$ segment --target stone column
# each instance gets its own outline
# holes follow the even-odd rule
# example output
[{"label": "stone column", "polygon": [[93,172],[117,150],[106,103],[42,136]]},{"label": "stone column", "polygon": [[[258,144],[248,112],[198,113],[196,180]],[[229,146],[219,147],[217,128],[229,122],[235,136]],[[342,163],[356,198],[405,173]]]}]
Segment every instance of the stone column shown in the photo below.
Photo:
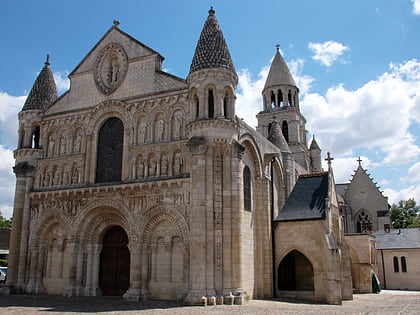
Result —
[{"label": "stone column", "polygon": [[142,244],[131,244],[128,245],[130,252],[130,286],[126,293],[122,296],[128,300],[140,300],[141,294],[141,260]]},{"label": "stone column", "polygon": [[29,209],[30,205],[29,194],[32,188],[33,180],[33,173],[34,167],[25,162],[20,162],[13,168],[16,176],[16,183],[14,205],[12,228],[10,243],[9,266],[7,281],[7,285],[11,293],[17,292],[19,290],[23,290],[24,282],[24,274],[26,266],[27,244],[28,231],[23,231],[23,229],[28,229],[29,219]]},{"label": "stone column", "polygon": [[190,290],[185,300],[185,305],[198,305],[207,303],[205,296],[206,294],[206,232],[206,224],[205,220],[206,206],[206,178],[204,170],[206,166],[205,154],[208,147],[203,144],[197,144],[193,143],[191,146],[192,155],[191,176],[192,183],[191,200],[191,221],[190,238],[191,242],[190,247]]},{"label": "stone column", "polygon": [[37,272],[38,254],[38,249],[33,246],[29,249],[30,255],[29,265],[30,264],[28,279],[28,283],[26,286],[26,292],[29,293],[35,293],[36,279]]},{"label": "stone column", "polygon": [[86,296],[90,296],[93,284],[93,257],[94,245],[92,244],[88,244],[86,245],[85,245],[87,253],[86,273],[86,281],[85,285],[84,294]]},{"label": "stone column", "polygon": [[83,292],[83,281],[84,261],[84,253],[82,249],[82,246],[80,246],[77,255],[77,263],[76,282],[76,296],[81,296]]},{"label": "stone column", "polygon": [[99,282],[100,262],[100,255],[102,248],[102,244],[94,244],[93,255],[92,277],[92,286],[91,295],[94,296],[99,296],[102,294],[99,286]]},{"label": "stone column", "polygon": [[150,270],[151,272],[150,263],[150,255],[151,253],[150,246],[146,244],[142,244],[141,259],[141,271],[140,286],[141,290],[140,294],[139,299],[143,300],[147,300],[148,296],[149,296],[148,287],[148,283],[151,277]]},{"label": "stone column", "polygon": [[77,244],[72,243],[74,244],[68,244],[67,246],[69,253],[69,259],[67,263],[69,264],[65,266],[68,266],[68,281],[66,291],[66,296],[71,297],[76,296],[76,283],[77,261],[78,248]]},{"label": "stone column", "polygon": [[43,280],[44,273],[46,246],[42,244],[39,248],[38,259],[36,273],[36,280],[35,293],[38,294],[44,293]]}]

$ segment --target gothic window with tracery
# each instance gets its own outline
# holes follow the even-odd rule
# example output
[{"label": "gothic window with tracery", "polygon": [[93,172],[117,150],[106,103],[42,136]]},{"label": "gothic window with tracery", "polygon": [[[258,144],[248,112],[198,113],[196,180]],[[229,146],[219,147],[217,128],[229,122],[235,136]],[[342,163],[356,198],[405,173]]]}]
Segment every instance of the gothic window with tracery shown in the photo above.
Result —
[{"label": "gothic window with tracery", "polygon": [[97,183],[106,182],[121,181],[122,159],[124,128],[122,121],[116,117],[112,117],[105,122],[99,131],[97,157],[96,180]]},{"label": "gothic window with tracery", "polygon": [[367,232],[372,230],[372,224],[368,213],[364,210],[362,210],[358,215],[356,219],[356,223],[357,233]]}]

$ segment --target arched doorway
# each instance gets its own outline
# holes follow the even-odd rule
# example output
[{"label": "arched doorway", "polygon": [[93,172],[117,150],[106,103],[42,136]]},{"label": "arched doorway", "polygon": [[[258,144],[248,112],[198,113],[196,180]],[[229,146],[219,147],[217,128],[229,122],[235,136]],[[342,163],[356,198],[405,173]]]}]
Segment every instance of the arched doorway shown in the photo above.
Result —
[{"label": "arched doorway", "polygon": [[314,291],[314,276],[313,267],[309,260],[303,254],[296,250],[293,250],[284,257],[280,264],[278,268],[278,291]]},{"label": "arched doorway", "polygon": [[99,284],[102,291],[102,295],[107,296],[121,296],[129,289],[130,271],[130,254],[127,246],[128,242],[128,237],[124,229],[119,226],[114,226],[106,232],[103,238],[103,246],[100,257],[100,269]]}]

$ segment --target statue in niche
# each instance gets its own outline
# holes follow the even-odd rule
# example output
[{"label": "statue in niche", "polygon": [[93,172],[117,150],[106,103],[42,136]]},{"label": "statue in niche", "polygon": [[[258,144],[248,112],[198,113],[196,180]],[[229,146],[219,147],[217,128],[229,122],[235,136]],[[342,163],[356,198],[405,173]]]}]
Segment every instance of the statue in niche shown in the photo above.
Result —
[{"label": "statue in niche", "polygon": [[58,170],[56,170],[54,174],[53,181],[53,185],[56,186],[60,184],[60,180],[61,178],[60,174]]},{"label": "statue in niche", "polygon": [[139,160],[137,168],[137,174],[138,178],[143,178],[144,176],[144,164],[142,160]]},{"label": "statue in niche", "polygon": [[138,140],[139,144],[144,144],[146,141],[146,134],[147,128],[147,124],[144,120],[140,123],[139,128]]},{"label": "statue in niche", "polygon": [[157,121],[156,122],[156,141],[162,141],[163,139],[164,123],[165,122],[161,119]]},{"label": "statue in niche", "polygon": [[79,182],[79,172],[76,166],[74,165],[72,169],[71,180],[71,184],[78,184]]},{"label": "statue in niche", "polygon": [[183,169],[183,163],[181,155],[178,153],[175,154],[174,162],[174,166],[173,171],[174,169],[174,175],[182,173]]},{"label": "statue in niche", "polygon": [[43,184],[44,187],[48,187],[50,184],[50,174],[48,170],[48,168],[45,172]]},{"label": "statue in niche", "polygon": [[66,154],[66,146],[67,142],[66,137],[63,132],[62,136],[61,134],[60,145],[60,154]]},{"label": "statue in niche", "polygon": [[168,159],[166,155],[165,154],[162,158],[161,165],[161,175],[168,175]]},{"label": "statue in niche", "polygon": [[80,131],[77,131],[76,134],[74,142],[74,152],[81,152],[81,145],[82,137]]},{"label": "statue in niche", "polygon": [[174,116],[174,125],[173,136],[176,140],[176,138],[180,138],[181,136],[182,120],[182,116],[181,112],[176,112]]},{"label": "statue in niche", "polygon": [[68,185],[69,183],[69,175],[67,171],[64,171],[63,176],[63,185]]},{"label": "statue in niche", "polygon": [[148,173],[150,177],[156,176],[157,163],[156,162],[154,157],[153,156],[150,160],[149,165],[149,173]]},{"label": "statue in niche", "polygon": [[119,77],[120,65],[118,58],[118,56],[114,55],[110,58],[110,65],[109,72],[107,76],[108,80],[109,85],[110,84],[118,82]]},{"label": "statue in niche", "polygon": [[55,143],[53,135],[50,135],[48,143],[48,156],[53,156],[54,154],[54,149]]}]

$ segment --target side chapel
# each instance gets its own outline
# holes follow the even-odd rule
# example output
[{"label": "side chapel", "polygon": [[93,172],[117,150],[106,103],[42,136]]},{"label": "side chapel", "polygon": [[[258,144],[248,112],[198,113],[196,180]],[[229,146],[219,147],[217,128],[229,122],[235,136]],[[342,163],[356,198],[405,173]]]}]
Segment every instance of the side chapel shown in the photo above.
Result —
[{"label": "side chapel", "polygon": [[163,56],[121,30],[117,21],[70,74],[71,88],[59,98],[48,58],[19,114],[19,141],[15,156],[16,191],[7,283],[10,293],[38,293],[83,296],[116,295],[131,299],[183,300],[187,305],[240,304],[251,298],[295,297],[336,304],[352,297],[349,248],[344,237],[344,227],[331,167],[324,172],[321,167],[321,151],[314,138],[308,147],[305,119],[299,108],[299,90],[283,58],[277,48],[262,94],[261,109],[256,130],[235,115],[236,95],[238,76],[214,10],[210,9],[195,50],[187,79],[180,78],[162,71]]}]

